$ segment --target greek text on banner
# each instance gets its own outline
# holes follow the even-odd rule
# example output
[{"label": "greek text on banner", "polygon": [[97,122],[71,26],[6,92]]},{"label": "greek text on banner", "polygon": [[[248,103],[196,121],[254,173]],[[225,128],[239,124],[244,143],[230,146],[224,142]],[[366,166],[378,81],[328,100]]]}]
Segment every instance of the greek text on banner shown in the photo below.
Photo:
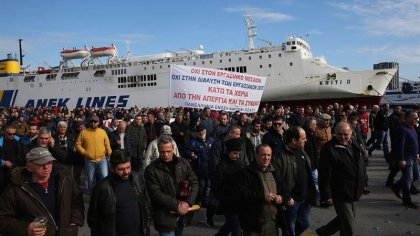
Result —
[{"label": "greek text on banner", "polygon": [[179,106],[197,108],[210,107],[212,110],[239,111],[247,113],[253,112],[257,112],[260,103],[266,80],[266,77],[207,68],[194,67],[175,65],[171,65],[170,78],[170,88],[169,101],[171,106]]}]

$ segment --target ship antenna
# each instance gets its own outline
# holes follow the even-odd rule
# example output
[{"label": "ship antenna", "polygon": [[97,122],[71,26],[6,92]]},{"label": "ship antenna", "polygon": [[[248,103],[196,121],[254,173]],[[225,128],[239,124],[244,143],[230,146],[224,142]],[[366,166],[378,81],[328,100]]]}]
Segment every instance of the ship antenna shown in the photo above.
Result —
[{"label": "ship antenna", "polygon": [[22,50],[22,43],[23,39],[19,39],[19,49],[20,61],[20,65],[22,68],[23,64],[23,58],[24,56]]},{"label": "ship antenna", "polygon": [[127,40],[124,42],[126,43],[127,51],[127,58],[130,58],[131,57],[130,42],[131,41]]},{"label": "ship antenna", "polygon": [[247,28],[248,42],[248,49],[254,49],[254,45],[253,38],[254,37],[257,35],[255,31],[256,26],[254,22],[252,20],[249,15],[246,15],[245,18]]}]

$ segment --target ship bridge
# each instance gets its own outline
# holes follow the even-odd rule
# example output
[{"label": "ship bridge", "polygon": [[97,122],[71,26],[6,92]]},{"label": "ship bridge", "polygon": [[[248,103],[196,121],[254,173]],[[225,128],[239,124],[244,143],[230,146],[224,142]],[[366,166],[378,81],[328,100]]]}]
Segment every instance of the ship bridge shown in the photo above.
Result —
[{"label": "ship bridge", "polygon": [[287,52],[299,52],[301,53],[301,57],[305,59],[309,59],[313,57],[312,56],[311,50],[309,45],[306,41],[299,37],[291,36],[289,36],[286,41],[287,42],[283,43],[284,50]]}]

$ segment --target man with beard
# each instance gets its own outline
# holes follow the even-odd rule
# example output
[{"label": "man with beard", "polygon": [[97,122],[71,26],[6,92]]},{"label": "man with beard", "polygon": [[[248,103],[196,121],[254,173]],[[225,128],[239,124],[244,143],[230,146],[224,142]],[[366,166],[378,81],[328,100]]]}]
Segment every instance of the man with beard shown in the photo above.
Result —
[{"label": "man with beard", "polygon": [[106,157],[110,156],[112,151],[111,149],[109,140],[105,130],[99,128],[99,116],[94,115],[89,118],[90,127],[84,130],[80,133],[76,142],[76,149],[78,153],[82,155],[85,159],[85,170],[88,176],[88,190],[90,194],[93,189],[95,181],[95,176],[98,182],[108,175],[108,165]]},{"label": "man with beard", "polygon": [[92,236],[146,236],[150,236],[150,202],[146,190],[143,176],[136,172],[131,170],[131,165],[130,156],[123,150],[117,150],[112,152],[110,159],[111,173],[95,186],[90,202],[87,221],[90,228]]},{"label": "man with beard", "polygon": [[285,147],[278,162],[279,168],[279,173],[281,173],[286,193],[291,197],[288,203],[288,207],[285,213],[287,221],[286,227],[283,228],[283,235],[292,235],[290,236],[301,235],[310,225],[310,215],[311,205],[316,204],[316,190],[312,175],[310,159],[305,152],[304,148],[306,141],[306,133],[301,127],[291,126],[284,134]]},{"label": "man with beard", "polygon": [[37,138],[38,133],[39,129],[37,124],[33,123],[29,123],[29,129],[28,134],[22,137],[21,136],[20,142],[23,144],[21,145],[26,145],[28,144]]}]

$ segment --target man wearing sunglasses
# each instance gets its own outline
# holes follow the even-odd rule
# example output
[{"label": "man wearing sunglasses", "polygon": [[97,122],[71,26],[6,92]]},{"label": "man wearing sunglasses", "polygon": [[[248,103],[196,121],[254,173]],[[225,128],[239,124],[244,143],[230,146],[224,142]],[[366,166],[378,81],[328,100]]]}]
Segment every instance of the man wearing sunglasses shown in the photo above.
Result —
[{"label": "man wearing sunglasses", "polygon": [[5,128],[4,136],[0,137],[0,193],[6,188],[9,181],[11,170],[17,166],[23,166],[25,162],[21,156],[21,149],[19,143],[19,138],[16,134],[16,128],[8,124]]},{"label": "man wearing sunglasses", "polygon": [[[283,128],[284,120],[282,116],[275,116],[273,119],[272,126],[268,132],[263,136],[262,143],[268,144],[271,148],[273,152],[272,153],[273,158],[272,161],[274,161],[278,158],[280,158],[282,152],[284,147],[283,136],[284,130]],[[276,165],[273,166],[276,167]]]},{"label": "man wearing sunglasses", "polygon": [[[110,156],[112,151],[111,150],[110,143],[106,131],[100,128],[99,127],[99,116],[94,115],[89,118],[89,127],[81,132],[78,137],[75,144],[76,150],[79,153],[84,157],[85,161],[85,169],[87,173],[88,177],[88,190],[90,194],[93,189],[96,180],[97,183],[108,175],[108,165],[106,157]],[[95,181],[95,175],[97,177]]]}]

